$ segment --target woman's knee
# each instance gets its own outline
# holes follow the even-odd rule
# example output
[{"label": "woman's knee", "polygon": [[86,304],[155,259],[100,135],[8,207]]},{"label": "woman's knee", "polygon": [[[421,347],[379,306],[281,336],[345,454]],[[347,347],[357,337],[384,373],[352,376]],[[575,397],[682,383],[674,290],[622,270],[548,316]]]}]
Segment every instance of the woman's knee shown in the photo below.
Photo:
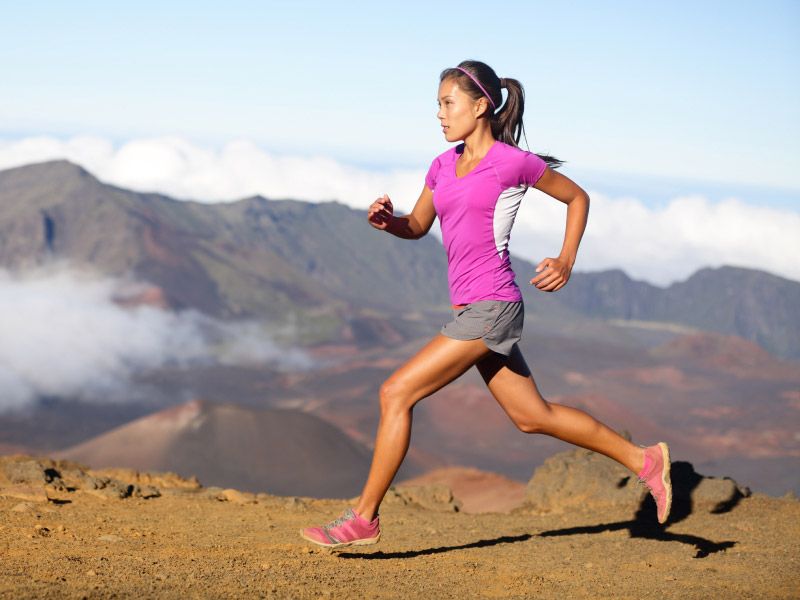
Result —
[{"label": "woman's knee", "polygon": [[550,423],[552,415],[549,405],[544,409],[513,416],[512,420],[517,428],[524,433],[536,434],[537,433],[548,433],[550,430]]},{"label": "woman's knee", "polygon": [[413,398],[411,393],[407,386],[399,379],[389,378],[382,383],[379,390],[379,396],[382,414],[409,410],[413,405]]},{"label": "woman's knee", "polygon": [[539,421],[529,420],[530,419],[523,420],[514,420],[514,424],[521,432],[531,434],[542,433],[544,432],[544,428],[543,424]]}]

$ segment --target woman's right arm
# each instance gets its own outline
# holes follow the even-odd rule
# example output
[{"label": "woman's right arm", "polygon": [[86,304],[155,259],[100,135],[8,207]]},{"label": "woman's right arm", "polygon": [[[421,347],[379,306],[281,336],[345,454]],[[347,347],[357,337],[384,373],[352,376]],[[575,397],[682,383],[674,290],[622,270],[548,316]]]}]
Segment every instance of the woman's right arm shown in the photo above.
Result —
[{"label": "woman's right arm", "polygon": [[406,239],[419,239],[428,233],[436,216],[433,200],[433,191],[425,185],[411,213],[404,216],[394,216],[391,200],[385,195],[372,204],[368,213],[368,221],[375,228],[384,230],[398,237]]}]

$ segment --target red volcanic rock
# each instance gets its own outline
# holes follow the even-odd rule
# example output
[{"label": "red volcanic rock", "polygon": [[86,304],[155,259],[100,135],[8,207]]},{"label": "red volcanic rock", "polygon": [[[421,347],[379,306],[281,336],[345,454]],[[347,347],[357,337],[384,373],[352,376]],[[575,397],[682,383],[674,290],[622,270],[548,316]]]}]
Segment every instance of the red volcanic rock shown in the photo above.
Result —
[{"label": "red volcanic rock", "polygon": [[401,488],[409,486],[422,486],[434,484],[443,484],[452,490],[454,498],[460,502],[462,512],[470,513],[507,512],[523,504],[525,497],[526,485],[498,474],[469,467],[444,467],[429,472],[423,475],[397,483],[397,487]]},{"label": "red volcanic rock", "polygon": [[347,497],[360,491],[369,466],[370,452],[332,424],[317,417],[297,410],[259,409],[227,403],[219,404],[202,400],[193,400],[140,418],[65,450],[51,453],[59,458],[78,460],[94,468],[123,467],[140,470],[171,471],[185,477],[196,476],[203,484],[259,492],[318,497]]},{"label": "red volcanic rock", "polygon": [[777,427],[763,428],[754,428],[745,426],[731,427],[721,431],[705,426],[696,426],[691,428],[691,434],[703,440],[707,448],[706,457],[717,459],[732,456],[740,456],[752,458],[779,457],[791,457],[800,458],[800,445],[794,431]]},{"label": "red volcanic rock", "polygon": [[800,390],[786,390],[780,394],[781,397],[789,401],[790,406],[795,409],[800,410]]},{"label": "red volcanic rock", "polygon": [[695,362],[705,366],[717,368],[742,378],[750,378],[769,379],[777,377],[790,377],[797,374],[797,364],[777,358],[756,343],[737,336],[705,332],[678,336],[666,343],[651,350],[650,354],[656,358],[683,359]]},{"label": "red volcanic rock", "polygon": [[0,454],[4,455],[7,454],[23,454],[32,452],[32,449],[24,446],[23,445],[0,442]]},{"label": "red volcanic rock", "polygon": [[444,435],[452,435],[465,438],[488,439],[499,432],[504,437],[514,429],[509,418],[499,406],[485,386],[466,383],[453,383],[435,392],[435,396],[425,400],[425,409],[432,425]]},{"label": "red volcanic rock", "polygon": [[162,289],[156,286],[147,286],[147,287],[126,293],[119,294],[113,298],[113,302],[120,306],[128,308],[144,305],[151,306],[162,309],[167,309],[169,306],[164,293]]},{"label": "red volcanic rock", "polygon": [[[683,370],[671,365],[644,367],[633,367],[602,370],[597,374],[636,383],[665,387],[670,389],[684,391],[706,389],[714,383],[702,377],[687,375]],[[573,372],[569,372],[568,383],[584,383],[579,381]],[[593,379],[586,377],[587,382],[591,382]]]},{"label": "red volcanic rock", "polygon": [[[167,231],[163,228],[146,225],[142,230],[142,236],[141,236],[143,248],[146,253],[151,259],[168,266],[175,267],[183,265],[187,260],[168,246],[168,241],[170,235],[174,235],[175,231]],[[151,214],[147,215],[154,219],[158,218],[151,211],[146,209],[142,211]]]},{"label": "red volcanic rock", "polygon": [[623,422],[628,430],[634,432],[637,439],[646,441],[661,439],[668,435],[672,441],[684,438],[679,432],[665,430],[659,423],[640,412],[633,412],[624,405],[602,394],[587,394],[560,396],[551,396],[550,401],[560,404],[581,409],[600,419],[609,425]]},{"label": "red volcanic rock", "polygon": [[178,437],[184,432],[198,429],[207,415],[203,413],[203,402],[195,399],[185,403],[168,408],[135,420],[66,450],[54,453],[59,457],[83,461],[98,467],[128,467],[143,470],[164,468],[164,459],[170,452],[170,448]]}]

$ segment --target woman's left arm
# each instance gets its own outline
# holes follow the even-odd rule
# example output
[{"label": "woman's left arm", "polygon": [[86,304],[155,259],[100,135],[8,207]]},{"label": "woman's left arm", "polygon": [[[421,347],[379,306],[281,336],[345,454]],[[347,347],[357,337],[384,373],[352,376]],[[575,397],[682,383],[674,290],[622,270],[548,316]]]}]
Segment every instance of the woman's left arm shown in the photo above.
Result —
[{"label": "woman's left arm", "polygon": [[546,257],[537,265],[536,272],[540,274],[529,280],[531,284],[541,291],[553,292],[566,285],[577,256],[578,247],[587,223],[589,207],[589,196],[584,190],[569,178],[547,166],[534,187],[567,205],[566,232],[561,252],[557,258]]}]

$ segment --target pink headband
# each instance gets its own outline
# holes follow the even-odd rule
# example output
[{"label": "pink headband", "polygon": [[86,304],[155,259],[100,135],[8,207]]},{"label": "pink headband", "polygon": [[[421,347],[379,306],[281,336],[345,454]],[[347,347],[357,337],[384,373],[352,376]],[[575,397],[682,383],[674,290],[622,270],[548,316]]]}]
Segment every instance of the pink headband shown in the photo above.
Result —
[{"label": "pink headband", "polygon": [[481,90],[487,98],[492,105],[495,111],[497,107],[492,99],[483,87],[478,81],[475,77],[466,70],[460,67],[454,67],[467,75],[468,75]]}]

